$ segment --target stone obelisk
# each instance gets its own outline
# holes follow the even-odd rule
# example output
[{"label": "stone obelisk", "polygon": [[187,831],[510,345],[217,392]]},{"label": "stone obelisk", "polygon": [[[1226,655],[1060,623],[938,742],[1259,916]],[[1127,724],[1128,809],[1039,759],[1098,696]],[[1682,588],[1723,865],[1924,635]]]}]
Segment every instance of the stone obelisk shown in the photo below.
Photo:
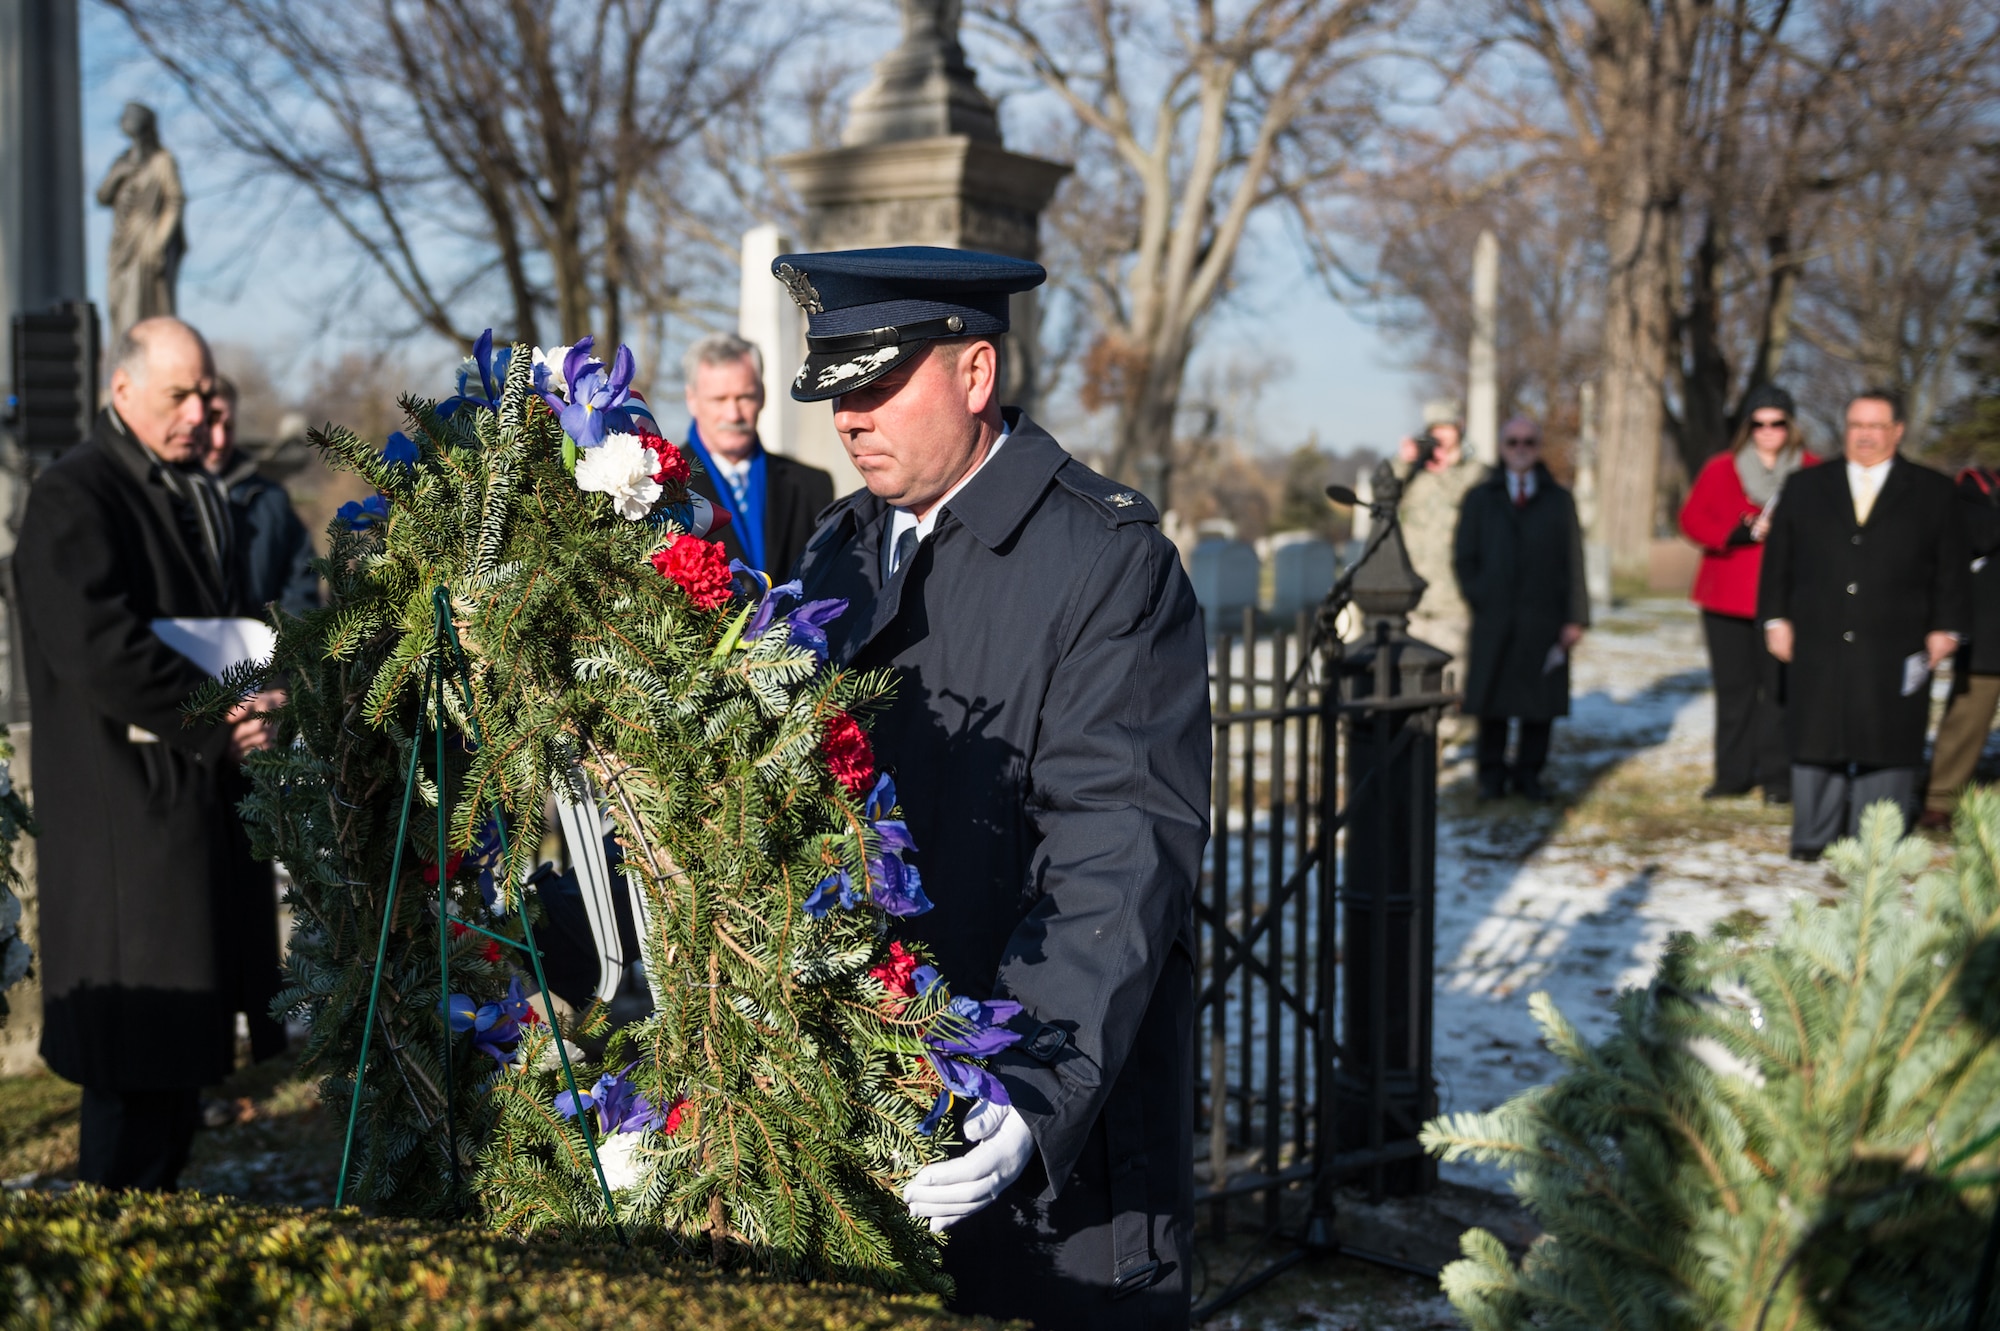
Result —
[{"label": "stone obelisk", "polygon": [[[1038,220],[1070,166],[1005,149],[994,104],[979,87],[959,40],[959,0],[901,0],[902,40],[875,66],[873,80],[851,100],[840,146],[784,156],[776,161],[807,207],[801,248],[816,250],[915,244],[976,249],[1028,259],[1039,258]],[[1014,297],[1005,355],[1004,401],[1033,410],[1037,383],[1037,299],[1033,292]],[[833,434],[826,407],[800,413],[795,455],[834,472],[837,490],[859,484]],[[799,360],[794,356],[766,371],[772,393],[782,392]]]},{"label": "stone obelisk", "polygon": [[1466,443],[1473,456],[1487,466],[1498,463],[1497,322],[1497,299],[1499,252],[1497,238],[1491,230],[1481,231],[1475,246],[1473,265],[1473,330],[1469,350]]}]

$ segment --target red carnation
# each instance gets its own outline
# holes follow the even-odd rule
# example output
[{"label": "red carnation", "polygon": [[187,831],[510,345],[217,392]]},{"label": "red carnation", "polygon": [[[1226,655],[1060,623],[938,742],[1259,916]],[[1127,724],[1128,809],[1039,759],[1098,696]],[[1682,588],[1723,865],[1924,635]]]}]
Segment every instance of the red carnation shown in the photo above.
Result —
[{"label": "red carnation", "polygon": [[683,535],[671,539],[667,546],[653,555],[651,561],[660,573],[680,587],[697,608],[714,609],[726,603],[732,596],[732,579],[725,550],[721,544]]},{"label": "red carnation", "polygon": [[844,711],[838,711],[828,723],[821,747],[833,776],[852,795],[859,795],[870,787],[875,775],[875,759],[866,733],[854,718]]},{"label": "red carnation", "polygon": [[906,950],[899,941],[892,941],[889,958],[885,963],[870,969],[869,973],[892,992],[906,997],[914,995],[913,973],[920,963],[918,958]]},{"label": "red carnation", "polygon": [[[453,851],[449,853],[446,865],[446,878],[455,878],[458,874],[463,858],[463,851]],[[433,864],[426,864],[422,870],[423,881],[430,886],[436,886],[438,882],[437,867]]]},{"label": "red carnation", "polygon": [[661,465],[654,475],[655,482],[685,485],[691,477],[691,466],[685,454],[673,443],[662,438],[655,437],[648,442],[655,451]]},{"label": "red carnation", "polygon": [[912,974],[920,963],[918,958],[906,950],[900,942],[891,942],[889,960],[870,969],[869,975],[878,980],[890,994],[900,996],[891,1000],[892,1011],[900,1012],[904,1005],[902,1000],[916,995]]},{"label": "red carnation", "polygon": [[[480,951],[480,956],[490,963],[499,964],[503,954],[499,941],[489,937]],[[473,931],[469,927],[456,921],[450,921],[451,936],[455,939],[460,938]]]},{"label": "red carnation", "polygon": [[671,1136],[676,1134],[682,1122],[683,1116],[688,1104],[686,1097],[679,1097],[671,1105],[667,1114],[663,1127],[665,1134]]}]

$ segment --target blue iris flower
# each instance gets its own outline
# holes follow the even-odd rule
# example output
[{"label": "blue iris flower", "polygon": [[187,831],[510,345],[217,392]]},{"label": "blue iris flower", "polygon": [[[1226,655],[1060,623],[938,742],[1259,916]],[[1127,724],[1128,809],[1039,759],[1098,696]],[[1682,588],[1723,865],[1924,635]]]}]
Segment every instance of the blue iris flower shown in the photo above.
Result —
[{"label": "blue iris flower", "polygon": [[482,900],[489,911],[496,911],[499,904],[499,874],[502,868],[500,827],[497,815],[490,813],[475,835],[469,857],[477,867],[477,878]]},{"label": "blue iris flower", "polygon": [[360,501],[351,501],[340,506],[336,513],[336,518],[351,531],[360,531],[387,519],[389,510],[387,498],[379,493]]},{"label": "blue iris flower", "polygon": [[574,1118],[584,1106],[597,1109],[599,1130],[603,1135],[659,1129],[665,1122],[666,1114],[656,1109],[626,1078],[636,1063],[632,1063],[617,1073],[607,1073],[589,1090],[575,1094],[565,1091],[554,1097],[553,1106],[565,1118]]},{"label": "blue iris flower", "polygon": [[1021,1004],[1008,1000],[982,1002],[963,996],[954,997],[925,1038],[927,1057],[945,1085],[919,1130],[925,1135],[932,1133],[948,1111],[954,1097],[1006,1105],[1011,1101],[1003,1083],[987,1069],[965,1059],[989,1057],[1017,1043],[1022,1036],[1005,1028],[1005,1023],[1021,1013]]},{"label": "blue iris flower", "polygon": [[754,642],[763,636],[776,620],[783,600],[801,600],[800,604],[783,618],[788,642],[811,650],[823,664],[828,659],[829,651],[825,628],[847,610],[849,602],[844,599],[802,600],[802,585],[797,579],[772,588],[762,599],[742,635],[744,642]]},{"label": "blue iris flower", "polygon": [[908,917],[922,914],[934,908],[923,889],[920,870],[902,857],[917,848],[904,820],[887,817],[897,804],[893,780],[884,772],[865,803],[864,813],[877,835],[878,850],[864,858],[865,883],[859,883],[845,867],[826,874],[803,903],[803,909],[815,919],[825,918],[837,900],[843,909],[852,909],[864,899],[891,916]]},{"label": "blue iris flower", "polygon": [[516,976],[510,979],[507,994],[499,1000],[476,1006],[466,995],[450,994],[443,1004],[445,1015],[453,1033],[473,1032],[475,1048],[489,1055],[504,1067],[514,1061],[523,1027],[540,1021],[522,988],[520,978]]},{"label": "blue iris flower", "polygon": [[420,459],[420,451],[417,444],[408,436],[399,430],[389,436],[382,451],[383,461],[392,466],[412,466]]},{"label": "blue iris flower", "polygon": [[[620,345],[609,370],[594,360],[580,366],[581,375],[569,379],[569,402],[559,412],[562,429],[580,448],[600,447],[609,429],[629,424],[630,383],[635,373],[635,362],[628,347]],[[573,349],[565,363],[567,377],[569,366],[577,362],[577,351]]]}]

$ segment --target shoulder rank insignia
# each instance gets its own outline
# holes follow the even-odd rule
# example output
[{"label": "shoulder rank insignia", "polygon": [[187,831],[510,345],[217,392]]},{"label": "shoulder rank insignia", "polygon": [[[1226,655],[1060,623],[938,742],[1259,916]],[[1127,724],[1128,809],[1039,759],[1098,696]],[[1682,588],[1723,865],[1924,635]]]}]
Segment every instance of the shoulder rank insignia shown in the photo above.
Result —
[{"label": "shoulder rank insignia", "polygon": [[789,264],[780,264],[776,270],[776,275],[785,286],[800,309],[808,314],[822,313],[824,308],[818,293],[809,280],[808,275]]},{"label": "shoulder rank insignia", "polygon": [[1128,508],[1137,505],[1140,501],[1140,497],[1130,490],[1117,492],[1107,496],[1106,502],[1117,508]]}]

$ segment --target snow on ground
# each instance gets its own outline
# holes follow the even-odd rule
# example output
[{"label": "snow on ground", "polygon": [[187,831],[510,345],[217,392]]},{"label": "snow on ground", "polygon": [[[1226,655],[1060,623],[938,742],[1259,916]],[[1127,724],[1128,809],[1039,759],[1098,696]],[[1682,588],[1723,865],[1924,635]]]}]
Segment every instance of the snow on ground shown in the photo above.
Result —
[{"label": "snow on ground", "polygon": [[[1572,715],[1557,725],[1550,774],[1562,804],[1544,809],[1511,800],[1485,806],[1473,803],[1471,744],[1447,750],[1439,833],[1434,1057],[1441,1104],[1447,1113],[1490,1109],[1530,1085],[1552,1079],[1560,1069],[1528,1011],[1528,996],[1544,989],[1587,1036],[1602,1036],[1612,1025],[1608,1002],[1621,988],[1647,982],[1672,931],[1701,931],[1742,910],[1772,921],[1800,894],[1825,894],[1832,884],[1826,869],[1788,860],[1785,812],[1751,800],[1699,801],[1711,774],[1713,703],[1699,622],[1692,610],[1666,603],[1646,603],[1605,617],[1575,656]],[[1505,1175],[1489,1166],[1444,1165],[1442,1176],[1474,1186],[1502,1188]]]}]

